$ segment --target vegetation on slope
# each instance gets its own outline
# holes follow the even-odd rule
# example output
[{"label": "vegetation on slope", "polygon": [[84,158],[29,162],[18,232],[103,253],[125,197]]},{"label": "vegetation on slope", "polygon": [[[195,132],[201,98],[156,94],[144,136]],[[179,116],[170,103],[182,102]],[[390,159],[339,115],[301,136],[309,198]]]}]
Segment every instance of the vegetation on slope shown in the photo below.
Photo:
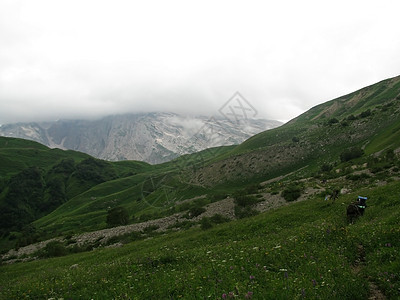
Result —
[{"label": "vegetation on slope", "polygon": [[[331,205],[317,197],[277,209],[251,218],[214,226],[207,231],[197,228],[130,243],[121,248],[100,250],[27,263],[2,266],[0,274],[0,298],[63,298],[166,299],[170,298],[199,299],[207,298],[222,299],[232,297],[241,299],[250,298],[258,299],[275,298],[298,299],[302,298],[365,299],[373,294],[382,293],[391,298],[400,297],[399,223],[400,213],[399,181],[386,186],[363,189],[344,196]],[[364,216],[351,226],[346,223],[345,208],[358,194],[369,195],[368,207]]]},{"label": "vegetation on slope", "polygon": [[[236,218],[250,218],[222,224],[226,219],[217,216],[170,227],[171,231],[181,227],[190,230],[159,236],[155,225],[124,239],[135,241],[119,249],[105,249],[58,258],[0,267],[0,295],[6,298],[40,297],[105,298],[227,298],[232,297],[253,298],[346,298],[363,299],[378,292],[394,298],[400,296],[398,250],[399,206],[398,159],[400,123],[400,77],[396,77],[318,106],[281,127],[257,135],[237,147],[221,147],[182,157],[171,162],[156,166],[135,162],[111,163],[97,160],[72,151],[51,150],[35,143],[14,139],[0,138],[0,154],[5,167],[1,169],[0,197],[3,248],[30,243],[41,238],[63,235],[71,237],[75,233],[105,228],[109,226],[145,221],[186,211],[189,218],[202,215],[205,205],[232,195],[235,199]],[[256,216],[255,206],[262,201],[259,189],[268,190],[268,196],[279,194],[293,204]],[[345,207],[359,194],[369,196],[367,213],[353,225],[346,224]],[[64,255],[70,252],[61,242],[51,242],[38,255],[42,257]],[[295,202],[312,184],[319,188],[324,181],[330,185],[323,188],[323,193],[300,202]],[[322,199],[325,195],[344,187],[354,191],[329,204]],[[108,215],[118,210],[125,213],[106,220]],[[17,215],[18,223],[12,223]]]}]

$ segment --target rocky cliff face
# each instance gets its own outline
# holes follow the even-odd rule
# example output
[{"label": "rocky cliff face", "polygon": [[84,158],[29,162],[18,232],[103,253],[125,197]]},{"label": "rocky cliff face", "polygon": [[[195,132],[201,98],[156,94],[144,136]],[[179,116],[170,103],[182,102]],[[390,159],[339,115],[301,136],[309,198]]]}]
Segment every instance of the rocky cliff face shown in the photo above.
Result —
[{"label": "rocky cliff face", "polygon": [[21,123],[4,125],[0,127],[0,136],[15,137],[33,140],[53,148],[69,149],[84,152],[98,158],[114,161],[123,160],[138,160],[153,163],[161,163],[172,159],[183,154],[193,153],[211,147],[226,145],[239,144],[251,136],[258,133],[281,125],[279,121],[249,119],[240,123],[233,123],[226,119],[209,118],[202,116],[184,116],[171,113],[149,113],[145,114],[132,114],[109,116],[95,121],[83,120],[62,120],[54,122]]}]

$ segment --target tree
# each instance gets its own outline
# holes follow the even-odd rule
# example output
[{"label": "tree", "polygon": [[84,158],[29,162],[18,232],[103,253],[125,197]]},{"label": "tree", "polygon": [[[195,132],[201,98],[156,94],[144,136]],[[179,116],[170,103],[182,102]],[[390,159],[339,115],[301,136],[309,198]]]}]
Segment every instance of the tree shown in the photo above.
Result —
[{"label": "tree", "polygon": [[116,207],[108,211],[107,218],[107,225],[111,227],[122,225],[127,225],[129,221],[129,216],[128,212],[125,208],[121,207]]}]

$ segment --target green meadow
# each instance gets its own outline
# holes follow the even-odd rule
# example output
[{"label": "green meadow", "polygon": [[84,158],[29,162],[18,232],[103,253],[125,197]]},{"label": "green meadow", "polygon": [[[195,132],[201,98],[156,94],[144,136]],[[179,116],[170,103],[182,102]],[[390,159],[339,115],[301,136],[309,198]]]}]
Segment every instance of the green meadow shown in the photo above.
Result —
[{"label": "green meadow", "polygon": [[[216,225],[207,230],[196,227],[184,231],[156,234],[146,239],[129,243],[120,248],[106,249],[25,263],[0,266],[0,295],[1,299],[207,299],[365,299],[375,293],[383,293],[389,299],[400,298],[400,223],[400,183],[396,181],[382,187],[368,187],[343,196],[334,202],[326,201],[320,196],[314,196],[307,200],[293,203],[253,217]],[[346,217],[346,208],[359,194],[368,196],[368,206],[365,214],[353,224],[348,224]]]}]

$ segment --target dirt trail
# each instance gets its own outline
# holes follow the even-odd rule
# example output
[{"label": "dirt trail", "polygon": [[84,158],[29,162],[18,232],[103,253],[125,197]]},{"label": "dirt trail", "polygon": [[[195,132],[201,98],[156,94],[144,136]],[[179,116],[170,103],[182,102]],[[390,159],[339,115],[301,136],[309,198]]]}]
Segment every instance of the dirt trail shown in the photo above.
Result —
[{"label": "dirt trail", "polygon": [[[365,263],[365,250],[363,246],[364,245],[359,244],[357,247],[357,257],[352,268],[352,270],[353,274],[357,275],[362,276],[360,273],[364,267]],[[367,278],[365,279],[368,281],[369,291],[369,295],[368,299],[373,300],[385,300],[386,298],[385,296],[375,283],[369,280],[371,279]]]}]

